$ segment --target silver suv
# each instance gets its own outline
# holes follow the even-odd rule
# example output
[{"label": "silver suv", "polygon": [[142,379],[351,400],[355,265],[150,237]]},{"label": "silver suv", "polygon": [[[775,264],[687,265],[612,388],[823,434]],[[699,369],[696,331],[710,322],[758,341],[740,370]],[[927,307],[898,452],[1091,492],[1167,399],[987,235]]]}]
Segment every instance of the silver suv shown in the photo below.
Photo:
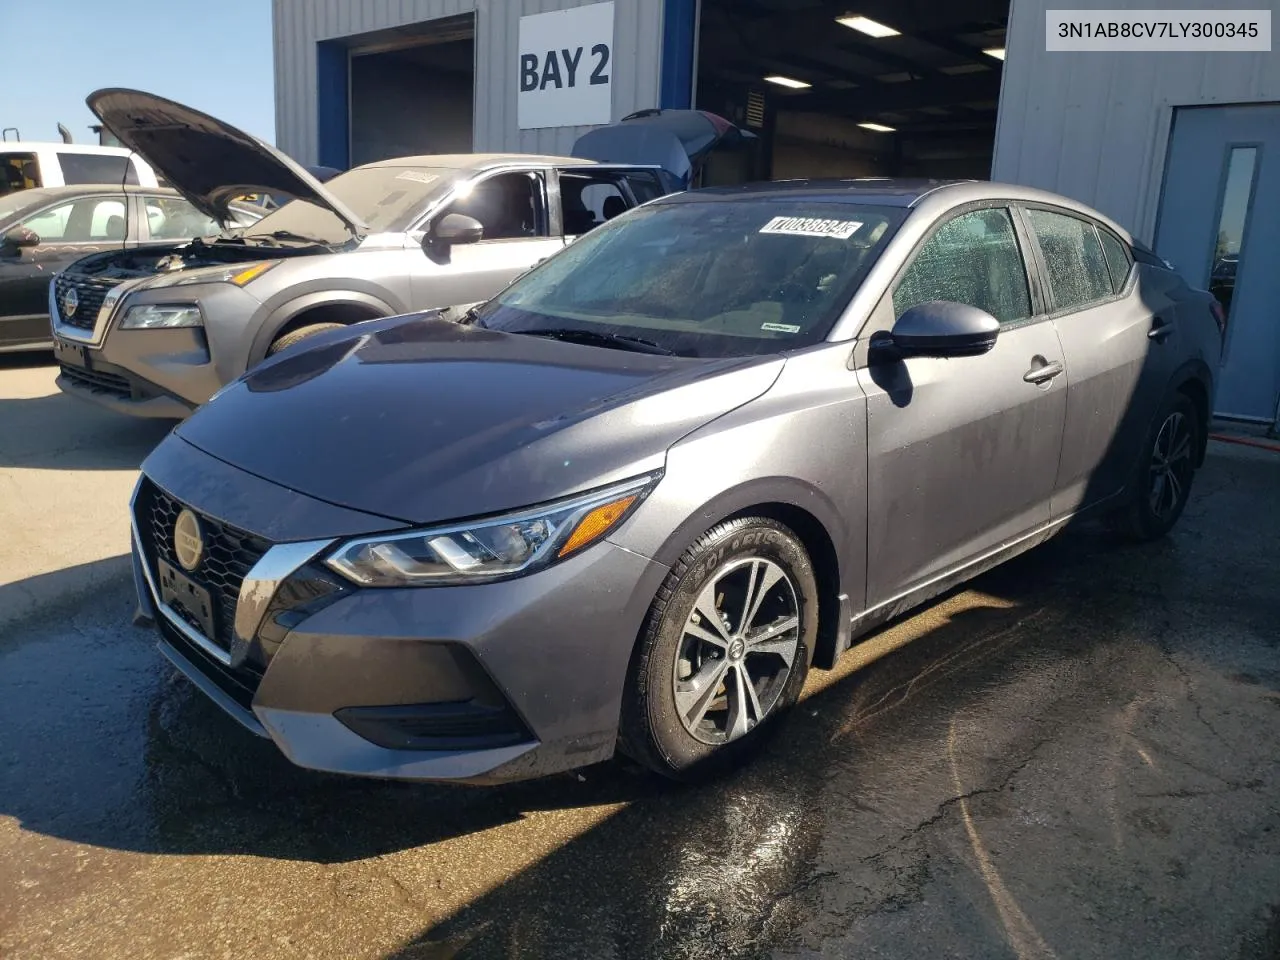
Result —
[{"label": "silver suv", "polygon": [[[199,209],[227,225],[229,202],[247,193],[284,194],[296,198],[252,226],[205,239],[90,256],[71,265],[50,284],[50,306],[61,390],[135,416],[182,418],[257,362],[311,335],[351,323],[429,308],[464,307],[485,300],[572,240],[627,209],[685,186],[693,162],[741,131],[709,115],[688,111],[651,111],[623,121],[619,137],[602,128],[583,137],[583,156],[443,155],[392,159],[356,168],[321,184],[293,161],[259,140],[187,106],[137,91],[112,89],[90,95],[88,105],[120,140],[145,158]],[[678,163],[603,164],[612,149],[649,157],[677,156]]]}]

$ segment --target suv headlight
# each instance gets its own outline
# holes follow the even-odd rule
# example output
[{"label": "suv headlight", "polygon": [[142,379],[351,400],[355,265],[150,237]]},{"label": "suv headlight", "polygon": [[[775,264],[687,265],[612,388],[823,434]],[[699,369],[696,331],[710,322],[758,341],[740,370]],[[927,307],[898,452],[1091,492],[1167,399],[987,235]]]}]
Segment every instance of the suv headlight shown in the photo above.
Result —
[{"label": "suv headlight", "polygon": [[491,519],[348,541],[325,560],[328,566],[351,581],[369,587],[427,586],[481,582],[530,573],[586,548],[617,527],[641,502],[659,477],[655,474],[551,505]]},{"label": "suv headlight", "polygon": [[282,261],[265,261],[253,263],[233,265],[221,268],[198,268],[173,275],[164,276],[155,286],[166,287],[207,283],[231,283],[239,287],[243,287],[280,263]]},{"label": "suv headlight", "polygon": [[129,307],[119,325],[120,329],[149,329],[191,327],[202,326],[202,317],[198,304],[146,304]]}]

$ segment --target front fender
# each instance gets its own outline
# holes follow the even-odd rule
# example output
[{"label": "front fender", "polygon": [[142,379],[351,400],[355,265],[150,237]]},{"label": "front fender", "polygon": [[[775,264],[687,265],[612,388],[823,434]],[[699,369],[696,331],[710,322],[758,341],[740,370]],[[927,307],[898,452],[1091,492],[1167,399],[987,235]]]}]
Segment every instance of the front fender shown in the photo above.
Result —
[{"label": "front fender", "polygon": [[320,306],[346,306],[370,312],[370,318],[392,316],[407,312],[406,305],[393,303],[369,292],[345,289],[312,291],[289,299],[271,308],[252,340],[247,365],[252,366],[265,358],[268,349],[280,331],[295,318],[309,309]]},{"label": "front fender", "polygon": [[677,562],[682,552],[704,532],[725,519],[752,509],[775,504],[802,511],[822,528],[832,548],[837,569],[823,571],[858,610],[865,600],[867,483],[865,399],[852,372],[847,369],[848,345],[834,345],[789,358],[777,380],[765,394],[694,431],[668,450],[664,477],[636,515],[615,534],[615,542],[669,566]]}]

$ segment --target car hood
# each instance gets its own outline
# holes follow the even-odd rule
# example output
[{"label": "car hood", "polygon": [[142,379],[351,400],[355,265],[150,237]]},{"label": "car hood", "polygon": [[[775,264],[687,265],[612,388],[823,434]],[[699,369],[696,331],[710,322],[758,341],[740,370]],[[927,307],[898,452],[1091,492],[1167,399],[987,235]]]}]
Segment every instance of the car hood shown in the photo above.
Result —
[{"label": "car hood", "polygon": [[782,369],[781,357],[693,360],[602,348],[461,326],[433,313],[364,323],[317,338],[252,370],[177,428],[177,435],[197,448],[259,477],[331,503],[416,524],[443,522],[526,507],[662,468],[667,448],[691,431],[766,392]]},{"label": "car hood", "polygon": [[237,197],[253,193],[284,194],[332,210],[357,237],[368,231],[359,218],[300,165],[261,140],[190,107],[143,91],[106,87],[87,96],[86,105],[123,144],[141,156],[193,205],[225,226],[233,223],[228,206]]},{"label": "car hood", "polygon": [[612,164],[632,164],[658,166],[676,178],[682,187],[688,186],[700,165],[718,145],[733,145],[757,138],[754,134],[715,114],[706,111],[683,109],[649,109],[628,115],[618,122],[588,131],[575,142],[572,152],[574,157]]}]

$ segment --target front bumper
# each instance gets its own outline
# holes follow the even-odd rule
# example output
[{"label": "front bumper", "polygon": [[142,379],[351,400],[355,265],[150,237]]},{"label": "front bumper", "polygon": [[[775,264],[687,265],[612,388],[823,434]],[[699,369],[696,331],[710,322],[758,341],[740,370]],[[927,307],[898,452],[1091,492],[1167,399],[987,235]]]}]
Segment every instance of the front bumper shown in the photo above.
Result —
[{"label": "front bumper", "polygon": [[[310,540],[273,546],[257,559],[240,584],[235,605],[236,634],[225,645],[200,633],[160,600],[145,490],[158,481],[179,493],[176,476],[193,470],[203,476],[181,499],[199,513],[263,538],[262,517],[235,511],[234,503],[253,502],[255,490],[266,482],[242,473],[172,438],[164,443],[169,463],[147,471],[135,501],[134,567],[141,615],[157,623],[162,651],[214,701],[252,732],[271,738],[291,761],[306,768],[370,777],[490,783],[540,776],[605,760],[614,752],[621,699],[634,640],[667,568],[606,541],[536,574],[500,583],[436,588],[356,589],[315,562],[339,539],[355,532],[356,514],[329,525],[339,537],[313,539],[324,523],[303,519],[296,534]],[[365,517],[366,533],[390,526],[383,518]],[[316,600],[318,579],[338,585]],[[174,458],[187,461],[180,470],[172,470]]]},{"label": "front bumper", "polygon": [[92,328],[74,326],[60,317],[51,284],[50,301],[55,357],[62,369],[56,383],[63,392],[127,415],[150,418],[183,419],[244,370],[239,332],[252,327],[260,302],[244,291],[229,284],[193,285],[176,298],[198,302],[205,317],[205,326],[163,329],[120,329],[119,320],[127,308],[145,303],[174,301],[176,295],[165,287],[128,294],[129,284],[120,285],[120,300],[109,300],[100,310]]}]

